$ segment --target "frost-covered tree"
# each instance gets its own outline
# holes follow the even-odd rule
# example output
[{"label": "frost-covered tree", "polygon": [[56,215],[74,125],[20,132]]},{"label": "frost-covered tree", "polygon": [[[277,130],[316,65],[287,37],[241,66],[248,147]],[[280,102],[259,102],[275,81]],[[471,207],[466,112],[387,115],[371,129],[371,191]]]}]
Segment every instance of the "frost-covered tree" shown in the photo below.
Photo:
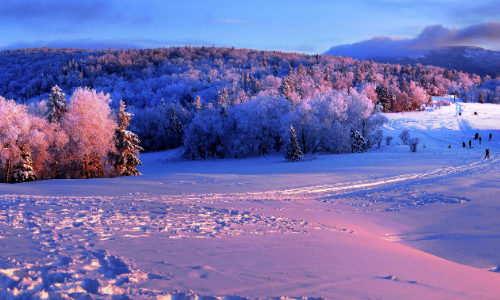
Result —
[{"label": "frost-covered tree", "polygon": [[225,86],[219,94],[218,103],[221,106],[225,106],[229,105],[229,95],[226,87]]},{"label": "frost-covered tree", "polygon": [[286,76],[283,80],[279,89],[280,94],[288,100],[292,101],[292,94],[293,90],[291,84],[291,80],[287,77]]},{"label": "frost-covered tree", "polygon": [[136,134],[126,129],[129,127],[132,114],[125,111],[126,106],[123,101],[120,101],[120,107],[117,116],[117,120],[118,126],[115,130],[114,138],[115,150],[108,155],[115,169],[117,176],[129,176],[142,175],[136,168],[137,166],[142,164],[138,157],[139,151],[143,151],[143,148],[139,146],[140,142]]},{"label": "frost-covered tree", "polygon": [[183,155],[185,158],[194,160],[196,159],[219,158],[223,158],[222,140],[224,128],[223,128],[221,119],[222,117],[220,113],[216,108],[209,108],[201,110],[193,119],[186,129],[184,137],[184,150]]},{"label": "frost-covered tree", "polygon": [[408,130],[403,130],[399,136],[404,145],[407,145],[410,138],[410,135]]},{"label": "frost-covered tree", "polygon": [[419,138],[413,138],[409,139],[408,143],[410,147],[410,151],[412,152],[416,152],[417,151],[417,147],[420,141],[419,142]]},{"label": "frost-covered tree", "polygon": [[359,153],[364,152],[366,146],[366,142],[363,136],[357,131],[353,128],[351,131],[351,152],[354,153]]},{"label": "frost-covered tree", "polygon": [[51,90],[50,98],[47,102],[47,108],[48,118],[49,122],[60,122],[65,113],[67,112],[65,96],[66,94],[62,93],[62,91],[56,84]]},{"label": "frost-covered tree", "polygon": [[373,113],[369,118],[363,119],[362,124],[363,125],[361,134],[366,137],[366,147],[369,148],[376,144],[380,147],[380,144],[383,138],[383,134],[380,128],[389,120],[383,114],[377,113]]},{"label": "frost-covered tree", "polygon": [[171,147],[169,148],[175,148],[179,147],[182,143],[183,133],[183,126],[177,115],[176,108],[173,103],[171,104],[168,110],[168,119],[169,123],[168,132],[168,137],[171,142],[169,146]]},{"label": "frost-covered tree", "polygon": [[377,145],[377,149],[379,149],[381,145],[383,138],[383,133],[382,129],[377,129],[373,131],[368,135],[369,145],[368,147],[372,147],[373,145]]},{"label": "frost-covered tree", "polygon": [[36,181],[36,176],[34,172],[33,165],[33,161],[31,156],[30,145],[24,144],[19,146],[20,152],[20,159],[14,167],[11,180],[12,183],[17,183],[29,181]]},{"label": "frost-covered tree", "polygon": [[390,144],[393,139],[393,137],[391,136],[387,136],[385,137],[386,143],[386,145],[390,145]]},{"label": "frost-covered tree", "polygon": [[390,111],[391,109],[391,98],[387,86],[383,85],[378,85],[375,91],[377,95],[378,104],[382,105],[384,111]]},{"label": "frost-covered tree", "polygon": [[289,138],[288,143],[286,149],[285,158],[287,161],[294,162],[299,161],[302,159],[303,155],[298,142],[295,130],[293,126],[290,127]]},{"label": "frost-covered tree", "polygon": [[19,150],[20,141],[24,142],[26,137],[29,132],[31,125],[30,119],[25,106],[20,104],[16,104],[13,100],[7,100],[0,96],[0,161],[1,173],[0,182],[10,182],[13,168],[20,156]]},{"label": "frost-covered tree", "polygon": [[201,99],[199,95],[197,95],[195,99],[195,111],[197,112],[201,110],[202,108]]},{"label": "frost-covered tree", "polygon": [[114,150],[113,137],[117,126],[110,109],[109,104],[111,100],[109,94],[97,93],[95,90],[78,88],[71,97],[67,112],[63,120],[62,127],[69,137],[69,142],[66,147],[66,151],[69,157],[68,165],[65,167],[71,178],[93,178],[105,176],[106,159],[108,154]]}]

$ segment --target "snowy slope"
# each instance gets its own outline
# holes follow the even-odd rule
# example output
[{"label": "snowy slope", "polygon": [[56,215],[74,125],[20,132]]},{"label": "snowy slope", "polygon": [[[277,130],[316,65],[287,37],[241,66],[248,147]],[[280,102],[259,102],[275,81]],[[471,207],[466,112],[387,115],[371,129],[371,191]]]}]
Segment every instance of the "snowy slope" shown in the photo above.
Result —
[{"label": "snowy slope", "polygon": [[[500,106],[487,104],[458,103],[420,112],[388,114],[389,122],[384,128],[385,134],[394,137],[392,143],[362,154],[336,155],[319,155],[298,163],[286,163],[282,157],[268,157],[252,159],[177,162],[175,151],[142,154],[144,176],[125,178],[81,180],[55,180],[0,186],[0,299],[21,299],[26,293],[42,298],[64,295],[77,299],[88,297],[104,299],[194,299],[198,297],[217,296],[221,299],[322,297],[347,299],[372,298],[401,299],[499,299],[500,236],[499,199]],[[411,153],[397,136],[405,129],[420,140],[417,153]],[[472,148],[463,148],[461,143],[472,139]],[[491,150],[491,159],[483,159],[486,147]],[[482,138],[482,144],[472,138],[477,131]],[[494,138],[488,141],[489,132]]]}]

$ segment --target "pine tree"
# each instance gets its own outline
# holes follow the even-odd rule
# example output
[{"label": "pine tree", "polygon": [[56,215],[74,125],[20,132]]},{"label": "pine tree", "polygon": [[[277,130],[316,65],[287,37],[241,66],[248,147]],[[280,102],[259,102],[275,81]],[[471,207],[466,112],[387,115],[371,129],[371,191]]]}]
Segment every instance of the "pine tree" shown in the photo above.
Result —
[{"label": "pine tree", "polygon": [[303,156],[303,154],[300,148],[297,138],[295,130],[293,126],[292,127],[291,125],[290,130],[289,142],[287,146],[286,151],[285,157],[287,161],[295,162],[301,160]]},{"label": "pine tree", "polygon": [[276,63],[274,63],[273,68],[273,75],[276,76],[278,75],[278,67]]},{"label": "pine tree", "polygon": [[256,94],[260,92],[261,88],[258,78],[257,80],[256,78],[254,84],[253,89],[253,93]]},{"label": "pine tree", "polygon": [[201,99],[199,95],[197,97],[196,95],[195,102],[195,108],[196,112],[202,111],[201,110],[202,108]]},{"label": "pine tree", "polygon": [[292,98],[292,93],[293,91],[291,85],[291,79],[287,78],[289,77],[284,77],[283,80],[279,89],[280,93],[284,97],[288,100],[291,100]]},{"label": "pine tree", "polygon": [[328,82],[329,81],[330,81],[329,69],[327,68],[325,69],[324,80]]},{"label": "pine tree", "polygon": [[12,183],[17,183],[29,181],[36,181],[36,175],[33,170],[33,165],[32,167],[33,162],[31,156],[31,151],[29,145],[25,144],[18,147],[21,153],[19,162],[15,165],[11,180]]},{"label": "pine tree", "polygon": [[132,114],[125,111],[125,105],[123,101],[120,101],[120,107],[118,115],[117,114],[118,127],[115,131],[114,141],[117,153],[110,153],[110,158],[119,176],[128,176],[143,175],[135,168],[139,165],[143,165],[137,156],[139,151],[145,150],[139,146],[140,141],[137,136],[137,135],[127,130]]},{"label": "pine tree", "polygon": [[229,95],[226,87],[224,87],[222,91],[219,93],[219,97],[218,104],[221,106],[227,106],[229,103]]},{"label": "pine tree", "polygon": [[389,92],[387,86],[383,85],[378,85],[375,91],[377,95],[378,104],[382,105],[384,109],[384,111],[390,111],[391,107],[391,97],[389,94]]},{"label": "pine tree", "polygon": [[364,152],[366,144],[366,142],[363,136],[357,131],[353,128],[351,131],[351,144],[352,152],[355,153],[359,153]]},{"label": "pine tree", "polygon": [[176,113],[174,104],[171,104],[169,110],[169,129],[168,127],[169,134],[173,143],[171,146],[173,148],[177,148],[182,143],[183,129],[182,123],[179,120]]},{"label": "pine tree", "polygon": [[48,118],[49,122],[59,122],[67,111],[66,106],[65,94],[61,92],[63,91],[56,85],[50,90],[52,91],[49,99],[47,103],[48,113]]}]

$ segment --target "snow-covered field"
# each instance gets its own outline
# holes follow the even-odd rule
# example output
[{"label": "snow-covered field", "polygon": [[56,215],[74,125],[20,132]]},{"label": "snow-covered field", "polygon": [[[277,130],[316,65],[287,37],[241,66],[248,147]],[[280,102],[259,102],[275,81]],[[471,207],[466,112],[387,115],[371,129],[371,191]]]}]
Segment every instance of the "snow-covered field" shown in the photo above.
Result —
[{"label": "snow-covered field", "polygon": [[[449,299],[500,299],[500,293],[500,163],[500,105],[458,103],[420,112],[389,114],[385,133],[394,137],[392,143],[363,154],[309,156],[300,163],[286,163],[284,158],[275,156],[250,159],[177,162],[175,151],[142,154],[142,176],[125,178],[80,180],[52,180],[0,186],[0,299],[281,299]],[[420,140],[417,153],[412,153],[397,136],[405,129]],[[491,152],[491,159],[483,159],[487,147]],[[483,142],[472,139],[477,131]]]}]

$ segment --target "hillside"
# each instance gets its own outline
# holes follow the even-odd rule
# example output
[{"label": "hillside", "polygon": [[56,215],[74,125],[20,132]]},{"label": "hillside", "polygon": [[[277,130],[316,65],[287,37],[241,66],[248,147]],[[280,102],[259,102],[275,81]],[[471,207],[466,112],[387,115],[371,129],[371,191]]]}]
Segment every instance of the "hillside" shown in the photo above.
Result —
[{"label": "hillside", "polygon": [[487,50],[477,47],[453,46],[455,47],[447,47],[429,51],[419,55],[388,57],[373,57],[373,60],[386,63],[393,63],[405,65],[409,64],[414,65],[418,64],[439,66],[443,68],[459,70],[469,73],[473,73],[482,76],[488,75],[494,79],[500,72],[500,52]]}]

